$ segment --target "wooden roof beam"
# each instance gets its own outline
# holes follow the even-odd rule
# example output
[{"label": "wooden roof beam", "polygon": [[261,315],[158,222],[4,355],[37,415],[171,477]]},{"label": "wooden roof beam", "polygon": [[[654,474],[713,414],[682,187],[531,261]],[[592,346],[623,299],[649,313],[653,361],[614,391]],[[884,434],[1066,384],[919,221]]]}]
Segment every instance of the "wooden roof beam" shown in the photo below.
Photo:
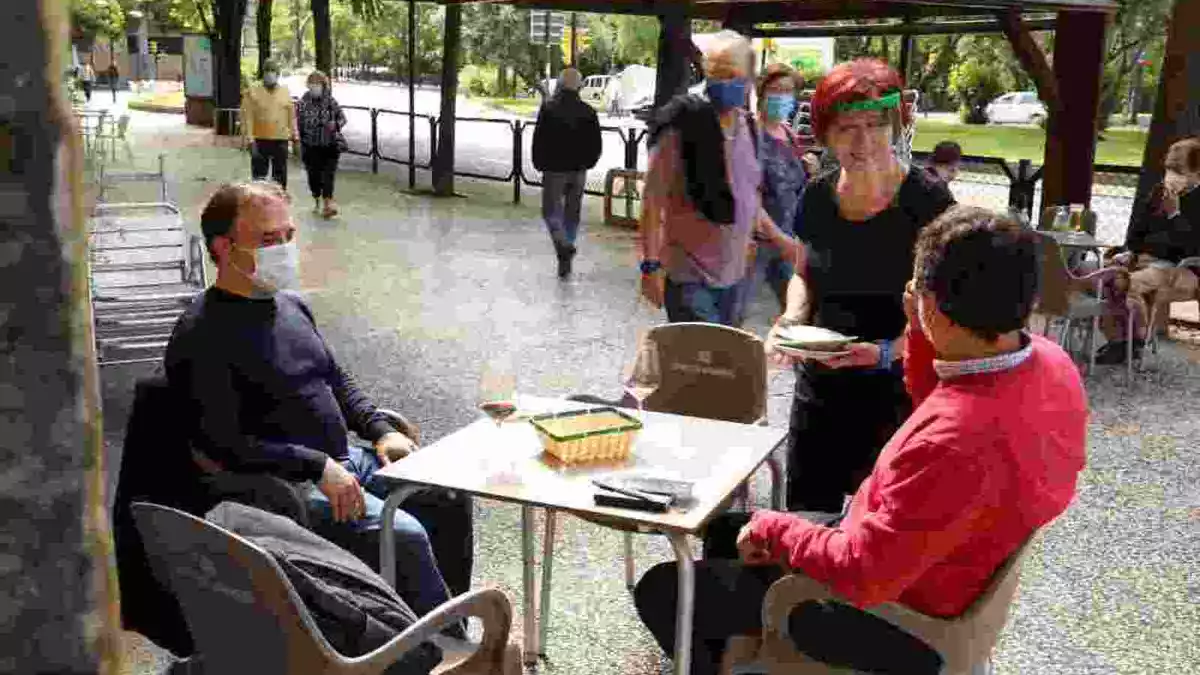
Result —
[{"label": "wooden roof beam", "polygon": [[[1004,33],[1005,29],[1001,22],[994,19],[973,19],[967,20],[928,22],[899,22],[882,24],[785,26],[777,28],[751,28],[748,34],[757,37],[775,38],[792,37],[863,36],[902,35],[931,35],[953,33]],[[1023,21],[1026,30],[1034,31],[1055,30],[1056,19],[1042,17]]]},{"label": "wooden roof beam", "polygon": [[1015,54],[1025,70],[1034,81],[1040,99],[1050,110],[1052,115],[1063,110],[1056,76],[1045,55],[1031,34],[1030,27],[1024,22],[1019,9],[1009,9],[997,14],[997,19]]}]

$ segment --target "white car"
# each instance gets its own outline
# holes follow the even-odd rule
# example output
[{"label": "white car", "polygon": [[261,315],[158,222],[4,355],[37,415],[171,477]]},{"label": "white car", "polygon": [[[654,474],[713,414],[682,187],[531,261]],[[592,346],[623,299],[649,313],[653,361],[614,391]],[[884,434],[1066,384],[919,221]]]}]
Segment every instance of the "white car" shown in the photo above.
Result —
[{"label": "white car", "polygon": [[1033,124],[1038,125],[1045,121],[1048,116],[1047,110],[1043,103],[1039,100],[1036,92],[1010,92],[999,97],[990,103],[986,108],[988,119],[991,123]]},{"label": "white car", "polygon": [[593,75],[585,78],[580,93],[580,97],[586,102],[594,104],[603,104],[605,91],[608,83],[612,78],[606,75]]}]

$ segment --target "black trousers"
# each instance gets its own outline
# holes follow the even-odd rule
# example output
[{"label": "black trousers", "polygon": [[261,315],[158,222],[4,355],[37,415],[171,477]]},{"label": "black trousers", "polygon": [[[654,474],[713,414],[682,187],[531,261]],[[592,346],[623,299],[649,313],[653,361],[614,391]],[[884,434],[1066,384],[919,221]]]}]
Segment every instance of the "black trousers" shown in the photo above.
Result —
[{"label": "black trousers", "polygon": [[[727,514],[714,520],[705,536],[705,559],[696,563],[691,675],[715,675],[719,670],[727,640],[734,635],[757,635],[761,633],[761,611],[768,588],[786,572],[776,565],[748,567],[725,555],[736,556],[736,534],[749,518],[744,514]],[[942,665],[941,657],[924,643],[881,618],[838,602],[809,602],[799,604],[789,617],[788,631],[798,650],[811,658],[830,665],[866,672],[911,675],[937,675]],[[663,563],[649,570],[635,587],[635,603],[640,617],[665,652],[674,654],[678,581],[676,563]]]},{"label": "black trousers", "polygon": [[272,179],[279,184],[286,190],[287,186],[287,166],[288,140],[277,140],[255,139],[252,146],[251,161],[252,176],[254,180],[261,180],[266,178],[269,166]]},{"label": "black trousers", "polygon": [[302,149],[302,158],[307,174],[310,193],[314,199],[327,198],[332,198],[334,194],[335,177],[340,155],[336,146],[320,146],[304,145]]},{"label": "black trousers", "polygon": [[789,430],[789,458],[787,482],[787,503],[789,511],[806,511],[841,512],[845,495],[854,493],[871,471],[880,451],[911,412],[911,401],[904,387],[902,372],[898,364],[892,371],[834,370],[816,365],[807,365],[798,370]]}]

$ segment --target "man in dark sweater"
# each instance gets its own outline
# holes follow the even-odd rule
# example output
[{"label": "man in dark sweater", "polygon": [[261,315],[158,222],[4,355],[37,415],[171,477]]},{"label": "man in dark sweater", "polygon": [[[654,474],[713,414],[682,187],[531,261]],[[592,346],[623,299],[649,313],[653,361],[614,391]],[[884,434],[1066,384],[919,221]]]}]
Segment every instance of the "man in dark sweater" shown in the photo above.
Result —
[{"label": "man in dark sweater", "polygon": [[[397,431],[337,363],[315,325],[311,311],[299,295],[285,290],[296,285],[298,256],[294,227],[282,189],[268,183],[225,185],[214,194],[201,215],[201,228],[218,272],[217,281],[179,318],[166,352],[166,373],[172,388],[193,404],[194,427],[188,430],[197,464],[210,475],[269,473],[303,485],[311,528],[378,569],[380,517],[386,489],[374,475],[379,468],[416,450],[414,440]],[[447,585],[434,554],[435,547],[456,593],[464,593],[469,585],[472,551],[470,503],[427,495],[425,503],[406,502],[396,518],[399,593],[420,616],[448,600]],[[373,445],[371,451],[347,444],[349,429]]]},{"label": "man in dark sweater", "polygon": [[533,139],[533,161],[535,168],[543,173],[543,214],[557,254],[559,278],[570,276],[580,220],[582,200],[586,184],[586,171],[596,165],[602,153],[601,130],[596,112],[580,98],[578,91],[582,81],[579,71],[568,67],[561,74],[557,91],[542,107],[539,113]]}]

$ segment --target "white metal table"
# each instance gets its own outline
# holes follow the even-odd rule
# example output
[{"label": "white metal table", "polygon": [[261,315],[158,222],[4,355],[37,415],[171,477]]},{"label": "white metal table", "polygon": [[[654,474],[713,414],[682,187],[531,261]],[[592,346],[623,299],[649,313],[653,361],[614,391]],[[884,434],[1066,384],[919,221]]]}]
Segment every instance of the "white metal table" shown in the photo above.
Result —
[{"label": "white metal table", "polygon": [[[487,419],[480,420],[377,472],[392,488],[384,506],[381,539],[381,573],[389,583],[395,584],[395,553],[393,524],[396,510],[407,497],[429,487],[459,491],[479,497],[521,504],[522,510],[524,645],[527,662],[539,655],[539,624],[544,623],[535,602],[533,509],[562,510],[622,527],[662,533],[670,540],[678,562],[679,582],[674,669],[680,675],[689,673],[694,603],[694,567],[688,536],[697,534],[749,477],[765,462],[773,470],[772,504],[781,509],[781,473],[771,453],[785,440],[787,430],[667,414],[646,412],[630,458],[619,466],[604,464],[566,467],[545,456],[535,430],[526,423],[512,421],[499,426]],[[693,499],[663,514],[596,506],[591,477],[626,470],[652,470],[695,482]],[[521,412],[547,412],[577,409],[591,406],[561,399],[521,396],[517,401]],[[548,576],[543,582],[541,603],[543,610],[548,604]]]}]

